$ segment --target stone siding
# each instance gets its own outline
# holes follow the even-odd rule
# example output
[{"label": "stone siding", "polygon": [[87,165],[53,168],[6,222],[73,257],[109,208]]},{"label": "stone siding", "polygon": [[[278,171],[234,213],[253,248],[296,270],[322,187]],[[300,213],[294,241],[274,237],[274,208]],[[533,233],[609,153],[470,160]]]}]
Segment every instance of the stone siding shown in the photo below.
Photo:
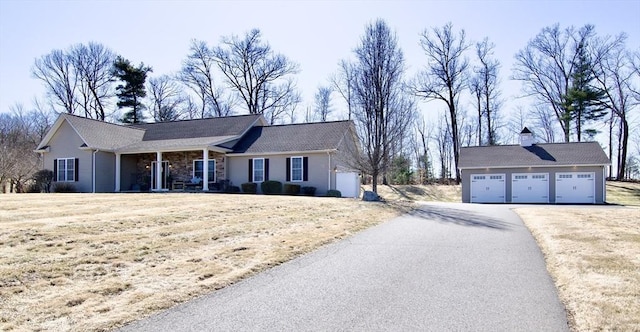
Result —
[{"label": "stone siding", "polygon": [[[183,152],[167,152],[162,154],[163,161],[168,161],[170,166],[170,175],[171,179],[176,180],[189,181],[193,176],[193,160],[203,160],[202,151],[187,151]],[[151,162],[156,161],[156,153],[137,154],[137,167],[138,173],[150,178],[151,172],[150,168]],[[216,160],[216,180],[220,181],[225,179],[224,164],[224,159],[225,155],[221,153],[210,151],[209,154],[209,160]]]}]

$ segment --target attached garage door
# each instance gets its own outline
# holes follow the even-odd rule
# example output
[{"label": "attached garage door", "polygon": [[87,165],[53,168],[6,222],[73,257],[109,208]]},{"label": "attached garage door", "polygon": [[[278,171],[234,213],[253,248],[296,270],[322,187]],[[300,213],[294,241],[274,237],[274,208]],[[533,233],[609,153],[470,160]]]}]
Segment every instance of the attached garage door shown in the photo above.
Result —
[{"label": "attached garage door", "polygon": [[505,203],[505,174],[471,174],[471,203]]},{"label": "attached garage door", "polygon": [[353,172],[337,172],[336,175],[336,189],[341,192],[342,197],[359,197],[360,191],[360,180],[359,173]]},{"label": "attached garage door", "polygon": [[561,173],[556,173],[556,203],[595,203],[595,173],[591,172],[565,172]]},{"label": "attached garage door", "polygon": [[547,173],[526,174],[522,173],[523,174],[512,174],[512,197],[511,201],[514,203],[549,203],[549,181]]}]

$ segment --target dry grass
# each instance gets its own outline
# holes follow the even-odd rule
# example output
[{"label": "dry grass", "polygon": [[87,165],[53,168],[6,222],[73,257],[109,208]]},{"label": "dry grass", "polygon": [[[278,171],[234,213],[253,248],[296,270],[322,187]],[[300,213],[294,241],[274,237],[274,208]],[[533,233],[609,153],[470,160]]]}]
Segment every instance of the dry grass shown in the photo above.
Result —
[{"label": "dry grass", "polygon": [[[378,194],[387,201],[429,201],[452,202],[461,202],[461,185],[435,185],[395,185],[391,186],[383,185],[378,185]],[[371,190],[371,185],[362,187],[366,190]]]},{"label": "dry grass", "polygon": [[67,330],[78,331],[110,329],[227,285],[325,244],[395,216],[403,209],[397,205],[363,202],[350,199],[240,195],[172,194],[24,194],[0,196],[0,330]]},{"label": "dry grass", "polygon": [[620,205],[640,207],[640,183],[622,182],[609,181],[607,184],[607,202]]},{"label": "dry grass", "polygon": [[547,267],[556,284],[560,296],[566,307],[571,326],[574,331],[640,331],[640,207],[640,184],[607,183],[608,202],[636,206],[631,208],[623,207],[536,207],[515,209],[536,239],[545,256]]}]

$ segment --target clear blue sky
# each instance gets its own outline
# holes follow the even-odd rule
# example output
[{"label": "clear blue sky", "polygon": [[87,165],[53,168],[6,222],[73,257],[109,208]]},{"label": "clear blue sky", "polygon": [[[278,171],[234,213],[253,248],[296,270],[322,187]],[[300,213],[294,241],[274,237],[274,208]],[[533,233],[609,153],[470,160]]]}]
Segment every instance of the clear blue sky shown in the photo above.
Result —
[{"label": "clear blue sky", "polygon": [[[196,37],[215,45],[222,36],[244,33],[252,28],[261,28],[265,40],[275,49],[299,64],[301,71],[296,78],[303,97],[300,111],[312,104],[317,85],[327,84],[327,78],[336,71],[339,60],[350,56],[364,30],[365,25],[381,17],[396,31],[407,61],[409,77],[424,66],[425,58],[419,44],[419,34],[426,28],[443,25],[451,20],[455,29],[465,29],[469,38],[475,41],[487,37],[496,44],[496,54],[502,64],[501,76],[507,112],[515,106],[514,99],[520,91],[520,83],[509,80],[514,54],[543,28],[558,22],[561,26],[594,24],[599,35],[628,33],[628,47],[637,50],[640,46],[640,0],[578,1],[326,1],[299,0],[281,1],[180,1],[164,0],[158,1],[124,0],[118,1],[0,0],[0,112],[6,112],[14,103],[23,103],[28,109],[34,97],[43,97],[44,86],[30,74],[34,59],[57,49],[65,49],[74,43],[100,42],[135,63],[143,62],[153,67],[152,76],[172,73],[178,70],[188,51],[190,40]],[[443,105],[429,103],[420,105],[423,110],[441,109]]]}]

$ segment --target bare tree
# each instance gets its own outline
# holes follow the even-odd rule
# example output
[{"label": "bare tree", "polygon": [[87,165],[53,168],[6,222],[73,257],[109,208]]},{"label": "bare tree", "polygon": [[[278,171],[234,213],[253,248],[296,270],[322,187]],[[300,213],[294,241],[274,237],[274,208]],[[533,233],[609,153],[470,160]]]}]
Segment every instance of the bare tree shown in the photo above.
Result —
[{"label": "bare tree", "polygon": [[33,152],[36,147],[52,123],[51,116],[38,110],[26,111],[23,106],[18,104],[11,107],[11,113],[0,113],[0,186],[3,192],[24,192],[27,181],[30,180],[34,172],[39,168],[40,160],[39,155]]},{"label": "bare tree", "polygon": [[149,108],[153,117],[156,122],[174,121],[180,119],[182,115],[183,109],[182,109],[185,98],[181,89],[177,82],[167,75],[160,75],[162,76],[150,78],[148,82],[148,93],[151,104]]},{"label": "bare tree", "polygon": [[415,128],[415,132],[413,136],[413,145],[418,173],[418,182],[421,184],[426,184],[433,178],[432,161],[430,143],[433,137],[433,126],[427,123],[421,115],[414,123]]},{"label": "bare tree", "polygon": [[[480,65],[474,66],[474,74],[470,81],[470,86],[476,102],[478,117],[478,131],[477,133],[479,145],[483,145],[483,141],[488,145],[493,145],[497,144],[497,139],[498,117],[497,113],[501,104],[500,96],[500,92],[498,88],[499,81],[498,76],[500,65],[499,61],[494,58],[494,53],[495,45],[486,38],[481,42],[476,43],[476,55]],[[482,125],[486,125],[486,140],[483,134]]]},{"label": "bare tree", "polygon": [[103,45],[98,43],[91,42],[87,45],[79,44],[72,46],[69,55],[71,57],[74,69],[78,78],[79,86],[78,92],[82,93],[78,101],[82,103],[81,107],[84,111],[86,117],[94,118],[99,120],[104,121],[106,116],[105,112],[106,104],[113,95],[112,87],[113,77],[112,67],[116,57],[115,53]]},{"label": "bare tree", "polygon": [[341,60],[339,66],[340,67],[338,73],[331,78],[331,81],[334,89],[342,96],[346,103],[348,112],[347,117],[348,120],[351,120],[352,116],[353,104],[353,93],[352,89],[354,85],[354,69],[352,68],[353,64],[345,60]]},{"label": "bare tree", "polygon": [[[554,115],[552,109],[546,105],[536,105],[530,113],[531,117],[534,119],[534,123],[536,127],[541,129],[542,135],[538,134],[537,137],[545,142],[550,143],[554,143],[556,140],[556,132],[553,120]],[[520,130],[524,127],[520,127],[519,131]]]},{"label": "bare tree", "polygon": [[221,45],[212,49],[212,57],[225,77],[227,83],[234,91],[238,98],[242,100],[250,114],[263,114],[272,123],[276,122],[281,117],[286,114],[300,102],[300,96],[291,76],[298,72],[298,66],[283,55],[273,51],[268,43],[262,41],[260,30],[254,29],[244,35],[242,39],[235,35],[222,38]]},{"label": "bare tree", "polygon": [[366,26],[365,31],[358,46],[354,51],[356,60],[348,66],[353,76],[351,89],[353,101],[353,117],[362,150],[356,159],[357,167],[372,176],[372,190],[377,193],[378,178],[385,172],[389,165],[392,142],[405,133],[408,126],[413,118],[414,106],[403,89],[404,59],[403,54],[398,45],[397,38],[384,21],[380,19]]},{"label": "bare tree", "polygon": [[320,86],[314,96],[314,108],[315,114],[317,114],[321,122],[326,122],[330,113],[332,112],[331,105],[331,95],[332,91],[330,87]]},{"label": "bare tree", "polygon": [[577,62],[581,45],[587,45],[589,41],[595,34],[593,25],[586,25],[578,30],[572,26],[564,30],[560,30],[559,23],[549,27],[545,27],[535,38],[531,40],[525,48],[516,54],[516,63],[513,69],[512,79],[523,81],[523,89],[527,95],[532,96],[542,103],[553,109],[557,120],[564,134],[564,141],[569,143],[571,136],[571,111],[563,100],[568,94],[571,87],[571,81],[574,70],[574,64]]},{"label": "bare tree", "polygon": [[606,100],[608,106],[616,116],[618,128],[617,179],[620,180],[624,179],[626,174],[626,167],[629,142],[630,122],[630,112],[638,106],[639,102],[634,96],[634,91],[638,91],[636,85],[640,77],[636,68],[634,68],[633,59],[628,52],[624,44],[615,42],[610,43],[605,39],[601,39],[597,41],[598,47],[603,55],[599,59],[595,64],[596,66],[595,70],[598,74],[594,78],[599,84],[601,89],[605,92]]},{"label": "bare tree", "polygon": [[51,102],[60,111],[105,121],[108,101],[113,97],[113,74],[111,70],[115,59],[115,53],[101,44],[92,42],[87,45],[77,44],[70,47],[67,51],[55,50],[35,60],[32,75],[44,83]]},{"label": "bare tree", "polygon": [[466,86],[468,61],[464,54],[470,45],[466,42],[465,31],[461,30],[457,35],[453,30],[453,24],[449,23],[441,28],[434,27],[430,30],[425,30],[421,36],[421,45],[427,57],[427,65],[425,70],[420,73],[414,85],[415,94],[428,100],[439,100],[445,102],[448,108],[449,122],[451,129],[454,164],[456,171],[456,181],[460,182],[460,174],[457,168],[459,156],[460,144],[457,103],[461,93]]},{"label": "bare tree", "polygon": [[438,153],[440,160],[440,179],[445,180],[451,178],[451,166],[453,141],[453,137],[451,132],[451,128],[452,128],[448,122],[448,118],[446,117],[439,117],[436,131],[436,135],[435,139],[437,144]]},{"label": "bare tree", "polygon": [[199,97],[201,102],[201,109],[200,118],[205,118],[210,116],[221,117],[231,114],[231,109],[232,101],[224,95],[224,89],[216,85],[214,70],[218,67],[212,50],[205,41],[191,40],[190,52],[186,60],[183,62],[182,67],[178,75],[179,79]]},{"label": "bare tree", "polygon": [[32,69],[32,75],[36,78],[42,80],[47,90],[47,94],[55,104],[63,108],[64,112],[71,114],[76,114],[76,93],[78,82],[78,78],[74,70],[74,65],[72,60],[63,50],[53,50],[51,53],[47,54],[36,60]]}]

